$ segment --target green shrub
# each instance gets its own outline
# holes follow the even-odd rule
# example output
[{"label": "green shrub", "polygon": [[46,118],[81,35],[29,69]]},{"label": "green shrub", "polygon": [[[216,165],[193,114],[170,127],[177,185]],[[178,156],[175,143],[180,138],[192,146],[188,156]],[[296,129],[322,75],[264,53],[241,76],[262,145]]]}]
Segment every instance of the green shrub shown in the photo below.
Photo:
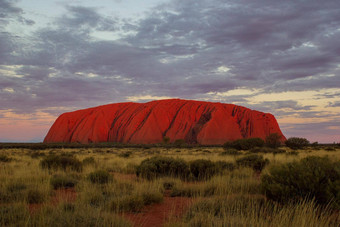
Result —
[{"label": "green shrub", "polygon": [[12,159],[7,156],[8,155],[2,154],[0,156],[0,162],[10,162]]},{"label": "green shrub", "polygon": [[236,162],[238,166],[249,167],[253,168],[256,171],[261,172],[264,167],[269,163],[269,161],[268,159],[264,159],[262,155],[252,154],[245,156],[236,160]]},{"label": "green shrub", "polygon": [[215,165],[216,171],[217,169],[216,173],[221,173],[225,170],[227,170],[231,171],[235,169],[235,167],[234,163],[223,161],[218,161],[214,163]]},{"label": "green shrub", "polygon": [[320,204],[326,204],[330,203],[335,207],[340,208],[340,162],[333,162],[327,157],[320,157],[310,156],[299,161],[290,163],[273,166],[268,173],[262,177],[261,186],[267,197],[270,199],[284,203],[291,201],[296,202],[302,199],[315,199],[316,202]]},{"label": "green shrub", "polygon": [[31,204],[35,204],[44,202],[45,200],[45,196],[40,190],[32,189],[27,192],[27,196],[26,199],[27,203]]},{"label": "green shrub", "polygon": [[69,176],[55,175],[50,179],[50,184],[52,185],[53,189],[66,188],[74,188],[77,183],[77,181],[73,178]]},{"label": "green shrub", "polygon": [[68,170],[68,169],[76,171],[82,171],[82,162],[81,162],[76,158],[70,155],[48,155],[42,160],[41,160],[40,164],[43,169],[57,169]]},{"label": "green shrub", "polygon": [[336,148],[334,147],[326,147],[325,149],[326,151],[331,152],[336,151]]},{"label": "green shrub", "polygon": [[34,159],[37,158],[44,156],[45,156],[45,153],[37,151],[34,151],[30,153],[30,157]]},{"label": "green shrub", "polygon": [[251,148],[250,153],[269,153],[276,154],[285,153],[286,151],[282,149],[267,147],[260,147],[262,148],[257,147],[252,149]]},{"label": "green shrub", "polygon": [[100,184],[105,184],[109,182],[112,178],[112,177],[108,171],[104,170],[96,170],[88,175],[88,179],[93,183]]},{"label": "green shrub", "polygon": [[82,164],[85,165],[94,165],[96,163],[94,158],[92,157],[88,157],[84,159],[83,158]]},{"label": "green shrub", "polygon": [[255,147],[260,147],[264,146],[264,141],[260,138],[249,138],[245,139],[240,139],[233,141],[227,142],[222,146],[225,148],[233,148],[239,150],[248,150]]},{"label": "green shrub", "polygon": [[157,177],[168,176],[170,176],[184,178],[188,176],[189,169],[187,164],[184,160],[180,159],[176,159],[168,157],[160,157],[157,156],[143,160],[139,166],[137,166],[136,171],[136,175],[147,179],[153,179]]},{"label": "green shrub", "polygon": [[163,194],[159,192],[146,192],[148,191],[141,193],[141,197],[143,198],[143,204],[145,205],[149,205],[155,203],[159,203],[163,201]]},{"label": "green shrub", "polygon": [[116,198],[115,198],[111,201],[110,208],[112,211],[117,212],[122,212],[126,211],[135,212],[139,212],[144,206],[144,202],[142,197],[138,195],[127,195]]},{"label": "green shrub", "polygon": [[219,154],[221,155],[238,155],[242,154],[241,152],[233,148],[225,148],[225,149],[224,151]]},{"label": "green shrub", "polygon": [[132,152],[130,151],[125,151],[127,152],[123,152],[117,155],[120,157],[127,158],[131,156]]},{"label": "green shrub", "polygon": [[291,152],[287,152],[286,155],[291,155],[296,156],[300,153],[296,151],[289,151]]},{"label": "green shrub", "polygon": [[173,146],[176,147],[180,148],[181,147],[185,147],[187,144],[185,140],[183,139],[178,139],[174,141]]},{"label": "green shrub", "polygon": [[265,140],[265,144],[267,147],[276,148],[282,145],[281,140],[282,136],[277,133],[272,133],[268,135]]},{"label": "green shrub", "polygon": [[301,149],[309,145],[310,143],[307,139],[303,138],[295,137],[290,137],[292,138],[288,138],[285,142],[285,145],[290,148],[293,149]]},{"label": "green shrub", "polygon": [[189,164],[190,172],[190,176],[194,177],[193,178],[193,180],[205,180],[210,178],[214,175],[216,174],[217,170],[215,163],[209,160],[201,159],[196,159],[198,160],[191,161]]}]

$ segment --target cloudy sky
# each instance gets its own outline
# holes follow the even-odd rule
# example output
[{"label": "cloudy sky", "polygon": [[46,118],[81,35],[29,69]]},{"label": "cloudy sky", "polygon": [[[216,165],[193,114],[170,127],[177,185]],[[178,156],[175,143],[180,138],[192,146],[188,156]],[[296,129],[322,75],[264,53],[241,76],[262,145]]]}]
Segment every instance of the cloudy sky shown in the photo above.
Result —
[{"label": "cloudy sky", "polygon": [[81,0],[50,0],[0,0],[0,141],[42,141],[52,123],[61,113],[109,103],[132,101],[143,102],[156,99],[177,98],[231,103],[274,114],[284,134],[288,137],[297,136],[320,142],[340,142],[340,1],[321,1],[223,0]]}]

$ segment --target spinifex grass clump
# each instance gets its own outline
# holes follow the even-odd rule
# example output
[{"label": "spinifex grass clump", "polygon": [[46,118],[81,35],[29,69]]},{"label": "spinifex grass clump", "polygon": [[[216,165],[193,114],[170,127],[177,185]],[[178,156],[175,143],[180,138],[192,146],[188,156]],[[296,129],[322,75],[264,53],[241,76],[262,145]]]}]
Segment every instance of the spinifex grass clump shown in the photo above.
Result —
[{"label": "spinifex grass clump", "polygon": [[255,147],[257,148],[252,148],[250,151],[250,153],[268,153],[277,154],[283,153],[287,152],[283,149],[278,148],[264,147]]},{"label": "spinifex grass clump", "polygon": [[260,138],[248,138],[244,139],[239,139],[234,141],[228,142],[227,142],[222,146],[227,149],[228,148],[233,148],[239,150],[248,150],[257,147],[263,147],[265,142]]},{"label": "spinifex grass clump", "polygon": [[8,157],[8,156],[4,154],[0,154],[0,162],[10,162],[12,159]]},{"label": "spinifex grass clump", "polygon": [[109,182],[109,181],[113,179],[113,178],[108,171],[104,170],[97,170],[93,172],[92,172],[88,175],[88,179],[93,183],[98,184],[105,184]]},{"label": "spinifex grass clump", "polygon": [[284,203],[292,201],[295,202],[304,199],[315,199],[316,203],[325,205],[330,203],[333,207],[340,208],[340,162],[333,162],[327,157],[321,157],[311,156],[298,161],[274,166],[270,169],[269,174],[265,174],[262,178],[262,187],[267,197],[270,199]]},{"label": "spinifex grass clump", "polygon": [[53,189],[66,188],[73,188],[77,184],[77,180],[70,176],[66,175],[56,175],[52,176],[52,177],[50,181],[51,186],[52,184]]},{"label": "spinifex grass clump", "polygon": [[233,163],[229,163],[224,161],[213,162],[209,160],[203,159],[198,159],[193,161],[189,162],[190,175],[189,179],[192,180],[205,180],[209,179],[214,175],[222,173],[225,169],[229,170],[233,170],[235,167]]},{"label": "spinifex grass clump", "polygon": [[193,160],[188,163],[181,159],[176,159],[168,157],[158,157],[156,156],[142,161],[140,165],[137,168],[136,175],[148,179],[154,179],[160,177],[178,177],[184,180],[204,180],[208,179],[217,174],[221,173],[225,170],[233,170],[235,164],[223,161],[213,162],[209,160],[203,159]]},{"label": "spinifex grass clump", "polygon": [[244,157],[240,158],[236,160],[237,165],[243,167],[250,167],[254,169],[254,171],[261,172],[264,167],[269,163],[269,161],[268,159],[264,159],[262,155],[251,154]]},{"label": "spinifex grass clump", "polygon": [[58,170],[56,169],[67,170],[71,170],[78,171],[78,172],[82,171],[83,166],[81,162],[75,157],[71,155],[66,155],[64,154],[60,155],[56,155],[52,154],[54,155],[49,155],[43,159],[40,163],[41,167],[45,169],[53,169]]},{"label": "spinifex grass clump", "polygon": [[160,157],[157,156],[143,160],[139,166],[137,166],[137,168],[136,172],[137,176],[140,176],[147,179],[153,179],[158,177],[169,176],[184,178],[186,178],[187,177],[189,172],[189,168],[187,164],[184,160],[167,157]]}]

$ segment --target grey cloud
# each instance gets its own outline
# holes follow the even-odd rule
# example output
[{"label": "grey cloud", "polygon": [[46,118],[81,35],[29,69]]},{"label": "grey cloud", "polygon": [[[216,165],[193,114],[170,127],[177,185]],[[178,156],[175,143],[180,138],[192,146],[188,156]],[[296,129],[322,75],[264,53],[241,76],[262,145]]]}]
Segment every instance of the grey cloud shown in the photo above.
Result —
[{"label": "grey cloud", "polygon": [[[320,4],[316,1],[279,2],[267,1],[239,1],[197,0],[179,1],[175,0],[152,9],[145,17],[136,22],[121,18],[113,18],[102,15],[98,9],[81,6],[67,6],[65,14],[56,19],[53,27],[47,27],[37,30],[30,39],[29,45],[22,48],[12,45],[14,39],[7,33],[0,33],[0,61],[23,66],[17,72],[26,76],[21,79],[1,79],[0,85],[12,86],[17,92],[29,86],[29,89],[2,98],[3,108],[15,108],[22,111],[33,111],[38,108],[64,106],[79,108],[124,100],[128,97],[142,94],[179,97],[187,99],[205,97],[207,92],[224,92],[238,87],[259,88],[264,92],[279,91],[297,91],[309,89],[330,88],[339,87],[340,80],[339,76],[325,77],[321,74],[338,74],[340,43],[337,41],[340,33],[334,29],[340,27],[340,4],[331,1]],[[268,112],[276,111],[281,117],[284,113],[281,108],[289,108],[288,113],[303,113],[311,111],[312,106],[300,106],[294,101],[283,102],[264,102],[259,105],[249,107]],[[115,41],[103,41],[92,38],[91,31],[132,32]],[[248,106],[245,97],[226,97],[224,101],[243,103]],[[216,73],[217,68],[222,65],[230,68],[230,72]],[[99,76],[92,78],[85,77],[89,72]],[[14,50],[18,53],[14,58],[11,54]],[[57,77],[49,77],[50,73],[55,73]],[[82,72],[83,76],[76,74]]]},{"label": "grey cloud", "polygon": [[330,102],[328,105],[328,107],[340,107],[340,101],[336,101],[338,102]]}]

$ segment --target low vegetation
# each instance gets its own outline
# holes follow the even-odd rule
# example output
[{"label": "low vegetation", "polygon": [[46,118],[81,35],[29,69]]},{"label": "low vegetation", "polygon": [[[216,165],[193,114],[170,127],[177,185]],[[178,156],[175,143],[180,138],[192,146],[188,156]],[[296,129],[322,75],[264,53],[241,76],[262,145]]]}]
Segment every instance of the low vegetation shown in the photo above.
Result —
[{"label": "low vegetation", "polygon": [[323,157],[309,156],[298,161],[274,166],[270,169],[268,174],[265,174],[262,178],[261,185],[267,197],[270,199],[284,203],[299,201],[302,199],[314,200],[316,204],[326,205],[330,205],[336,208],[340,209],[340,162],[331,161],[328,157]]},{"label": "low vegetation", "polygon": [[165,140],[162,146],[128,146],[124,147],[101,145],[97,147],[77,145],[48,147],[42,144],[10,148],[10,146],[0,149],[0,226],[138,226],[133,218],[137,213],[146,214],[154,209],[153,205],[178,200],[188,201],[188,205],[178,215],[170,205],[167,213],[163,213],[161,218],[166,220],[165,226],[335,226],[340,222],[339,212],[340,208],[340,148],[337,144],[325,145],[316,144],[295,148],[287,146],[268,146],[269,142],[256,139],[238,141],[235,146],[217,147],[209,147],[189,146],[179,141],[175,144]]}]

